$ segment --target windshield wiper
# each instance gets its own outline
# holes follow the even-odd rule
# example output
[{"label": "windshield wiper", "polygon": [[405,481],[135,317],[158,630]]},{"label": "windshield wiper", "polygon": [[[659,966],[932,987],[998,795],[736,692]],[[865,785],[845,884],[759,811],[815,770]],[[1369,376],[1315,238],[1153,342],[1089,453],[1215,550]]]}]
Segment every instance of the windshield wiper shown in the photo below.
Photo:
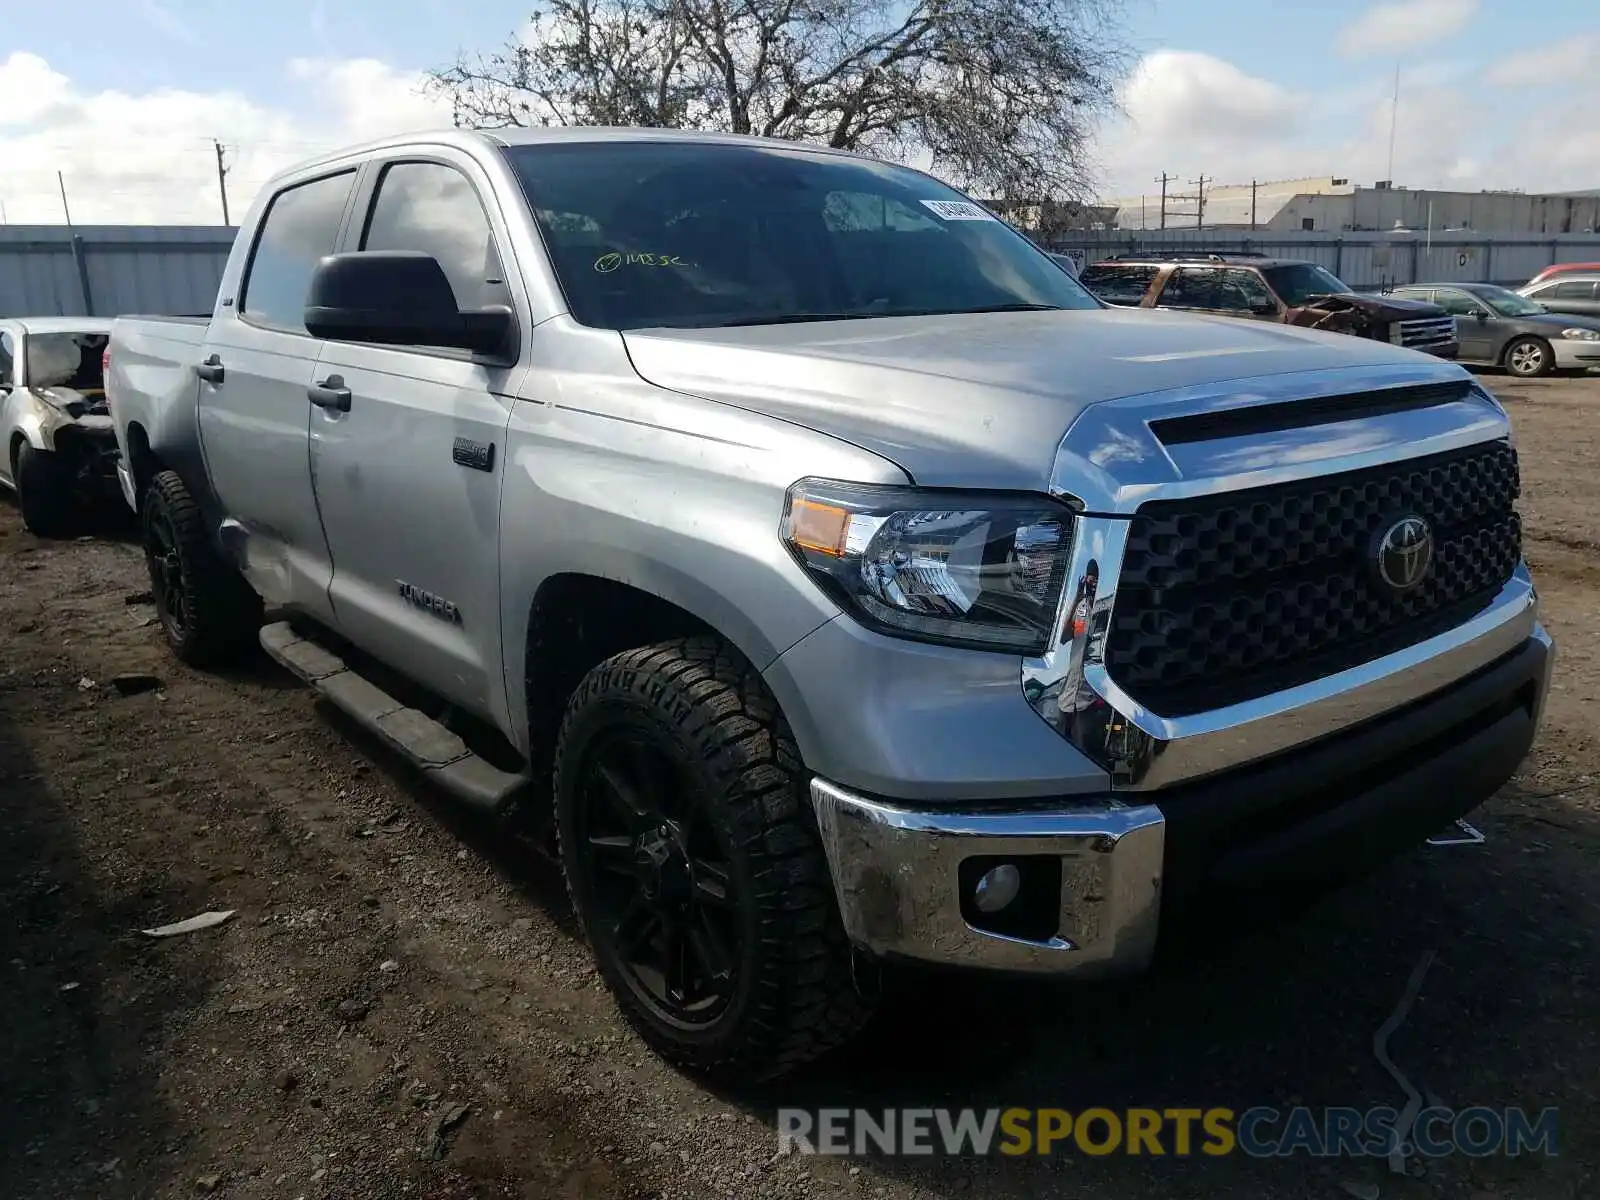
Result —
[{"label": "windshield wiper", "polygon": [[713,327],[723,328],[732,327],[863,319],[891,316],[908,315],[900,312],[874,311],[858,311],[833,312],[804,312],[745,317],[716,322]]}]

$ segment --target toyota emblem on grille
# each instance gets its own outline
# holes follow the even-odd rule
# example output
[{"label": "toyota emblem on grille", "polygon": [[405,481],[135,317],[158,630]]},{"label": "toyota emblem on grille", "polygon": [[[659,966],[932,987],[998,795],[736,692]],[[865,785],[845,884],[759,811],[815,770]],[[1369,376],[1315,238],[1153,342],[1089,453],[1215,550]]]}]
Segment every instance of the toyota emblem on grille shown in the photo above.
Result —
[{"label": "toyota emblem on grille", "polygon": [[1377,537],[1373,555],[1373,561],[1378,575],[1383,582],[1397,592],[1408,591],[1420,584],[1427,575],[1433,552],[1433,537],[1428,523],[1419,515],[1407,515],[1392,522]]}]

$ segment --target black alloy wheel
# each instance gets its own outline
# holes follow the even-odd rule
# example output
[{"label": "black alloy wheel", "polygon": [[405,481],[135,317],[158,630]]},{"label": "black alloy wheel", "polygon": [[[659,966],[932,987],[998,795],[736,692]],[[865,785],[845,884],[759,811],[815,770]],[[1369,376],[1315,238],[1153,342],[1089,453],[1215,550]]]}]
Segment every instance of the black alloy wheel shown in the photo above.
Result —
[{"label": "black alloy wheel", "polygon": [[686,1031],[710,1027],[726,1012],[737,990],[744,937],[730,891],[730,867],[704,799],[684,772],[646,731],[628,725],[611,728],[591,742],[580,769],[581,804],[576,815],[577,853],[589,890],[593,928],[633,995],[663,1022]]}]

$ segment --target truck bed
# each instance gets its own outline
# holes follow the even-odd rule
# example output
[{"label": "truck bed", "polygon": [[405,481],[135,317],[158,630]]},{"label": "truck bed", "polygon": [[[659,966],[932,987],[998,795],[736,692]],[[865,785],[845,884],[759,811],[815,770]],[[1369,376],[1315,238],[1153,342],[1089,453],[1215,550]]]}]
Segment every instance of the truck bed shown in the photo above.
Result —
[{"label": "truck bed", "polygon": [[194,316],[128,316],[114,320],[109,343],[110,359],[106,387],[124,467],[120,471],[125,499],[137,510],[137,489],[132,467],[151,451],[169,463],[184,461],[197,446],[195,419],[199,379],[195,373],[211,318]]}]

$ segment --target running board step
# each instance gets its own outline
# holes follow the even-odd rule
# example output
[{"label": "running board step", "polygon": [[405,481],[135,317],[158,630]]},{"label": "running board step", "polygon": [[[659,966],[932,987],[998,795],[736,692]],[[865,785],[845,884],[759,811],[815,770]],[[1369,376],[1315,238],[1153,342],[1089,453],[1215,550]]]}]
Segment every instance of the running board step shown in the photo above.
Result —
[{"label": "running board step", "polygon": [[430,780],[454,798],[475,809],[494,814],[506,809],[529,782],[528,776],[505,772],[470,751],[459,736],[419,710],[407,707],[363,677],[327,648],[298,634],[287,622],[264,625],[259,636],[262,647],[276,662],[314,688],[324,698],[406,758]]}]

